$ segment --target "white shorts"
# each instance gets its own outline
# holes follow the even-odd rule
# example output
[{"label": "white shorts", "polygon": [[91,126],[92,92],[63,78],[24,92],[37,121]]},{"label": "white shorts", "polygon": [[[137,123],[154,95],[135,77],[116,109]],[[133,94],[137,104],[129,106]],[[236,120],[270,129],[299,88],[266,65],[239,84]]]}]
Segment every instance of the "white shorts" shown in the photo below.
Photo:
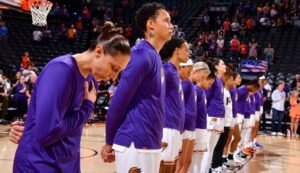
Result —
[{"label": "white shorts", "polygon": [[255,121],[258,122],[260,121],[260,117],[261,117],[260,111],[256,111],[255,114]]},{"label": "white shorts", "polygon": [[260,112],[259,110],[260,114],[261,115],[262,115],[264,110],[262,105],[260,108]]},{"label": "white shorts", "polygon": [[195,131],[193,131],[185,130],[182,135],[182,140],[188,139],[191,140],[195,140],[196,136]]},{"label": "white shorts", "polygon": [[250,126],[251,128],[255,126],[256,119],[256,115],[255,114],[251,114],[250,117]]},{"label": "white shorts", "polygon": [[[116,160],[115,164],[116,172],[117,173],[125,173],[130,172],[135,170],[136,172],[139,170],[144,173],[148,173],[159,172],[161,157],[161,149],[155,150],[148,150],[136,149],[133,142],[129,148],[116,145],[114,145]],[[118,150],[121,149],[120,151]]]},{"label": "white shorts", "polygon": [[180,149],[181,151],[182,145],[182,137],[179,131],[175,129],[165,128],[163,128],[163,136],[162,141],[163,145],[167,145],[165,146],[163,146],[162,155],[162,160],[165,162],[171,162],[169,163],[175,162],[176,159],[179,154]]},{"label": "white shorts", "polygon": [[230,127],[233,128],[237,125],[238,125],[237,120],[237,118],[232,118],[232,122]]},{"label": "white shorts", "polygon": [[241,114],[237,114],[236,120],[237,124],[242,125],[243,123],[244,117],[245,116]]},{"label": "white shorts", "polygon": [[207,128],[208,130],[212,130],[220,132],[223,132],[224,130],[224,118],[213,117],[209,117],[208,115],[207,120]]},{"label": "white shorts", "polygon": [[243,119],[242,128],[243,129],[251,128],[252,127],[251,124],[251,116],[249,119],[245,118]]},{"label": "white shorts", "polygon": [[196,152],[206,152],[207,150],[207,130],[205,129],[197,129],[196,128],[195,133],[196,138],[194,143],[194,147],[193,151]]}]

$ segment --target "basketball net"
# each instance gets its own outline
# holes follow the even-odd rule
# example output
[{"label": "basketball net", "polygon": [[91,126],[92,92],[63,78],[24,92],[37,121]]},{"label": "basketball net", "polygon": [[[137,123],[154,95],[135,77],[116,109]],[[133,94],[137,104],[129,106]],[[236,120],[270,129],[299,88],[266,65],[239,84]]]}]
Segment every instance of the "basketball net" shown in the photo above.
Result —
[{"label": "basketball net", "polygon": [[47,24],[47,16],[49,13],[52,7],[53,3],[49,1],[45,0],[29,0],[29,2],[28,2],[32,17],[32,24],[38,26],[46,26]]}]

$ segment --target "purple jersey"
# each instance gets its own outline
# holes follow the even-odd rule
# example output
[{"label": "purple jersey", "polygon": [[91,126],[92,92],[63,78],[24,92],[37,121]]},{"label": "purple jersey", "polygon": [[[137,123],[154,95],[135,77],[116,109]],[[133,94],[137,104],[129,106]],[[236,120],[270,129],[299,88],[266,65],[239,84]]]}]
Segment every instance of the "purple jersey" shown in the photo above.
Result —
[{"label": "purple jersey", "polygon": [[184,130],[193,131],[195,130],[196,124],[197,105],[197,97],[195,89],[193,83],[189,80],[185,80],[183,81],[182,82],[182,86],[184,95],[185,109],[185,117]]},{"label": "purple jersey", "polygon": [[89,118],[93,111],[94,105],[90,100],[83,100],[83,89],[85,80],[92,82],[92,76],[84,78],[79,71],[76,60],[70,55],[67,55],[56,58],[48,63],[40,74],[32,91],[30,103],[27,114],[24,133],[16,152],[13,171],[14,173],[29,172],[69,172],[80,173],[80,143],[83,126]]},{"label": "purple jersey", "polygon": [[232,106],[233,118],[236,118],[237,114],[237,104],[238,96],[238,92],[237,88],[230,88],[229,92],[230,92],[231,97],[232,101]]},{"label": "purple jersey", "polygon": [[207,103],[207,108],[208,116],[213,117],[224,118],[225,116],[224,96],[224,91],[223,82],[218,76],[215,81],[210,88],[206,91]]},{"label": "purple jersey", "polygon": [[165,106],[165,123],[164,127],[168,128],[175,129],[182,132],[183,131],[184,123],[184,101],[182,87],[181,81],[179,75],[179,74],[176,68],[172,63],[168,62],[167,62],[163,64],[163,65],[165,76],[166,89]]},{"label": "purple jersey", "polygon": [[196,124],[196,128],[202,129],[206,129],[207,127],[207,113],[206,96],[204,90],[203,90],[196,85],[194,86],[197,94],[197,111]]},{"label": "purple jersey", "polygon": [[249,94],[247,87],[244,85],[242,86],[240,86],[237,91],[238,95],[237,106],[237,113],[244,115],[245,115],[247,107],[247,103]]},{"label": "purple jersey", "polygon": [[106,125],[106,143],[111,145],[115,144],[127,147],[133,142],[136,148],[141,149],[160,149],[165,116],[164,112],[165,90],[165,81],[163,68],[159,54],[153,46],[145,40],[143,40],[131,49],[131,58],[129,63],[125,70],[122,72],[120,81],[111,102],[110,108],[107,114]]}]

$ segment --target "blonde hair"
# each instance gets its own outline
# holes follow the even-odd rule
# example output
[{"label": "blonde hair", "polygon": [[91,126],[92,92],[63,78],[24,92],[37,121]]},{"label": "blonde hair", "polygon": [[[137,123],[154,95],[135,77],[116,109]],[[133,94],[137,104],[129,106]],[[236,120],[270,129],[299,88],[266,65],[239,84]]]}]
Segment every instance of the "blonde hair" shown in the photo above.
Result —
[{"label": "blonde hair", "polygon": [[297,98],[299,93],[297,90],[293,90],[291,94],[291,98],[293,98],[293,96],[296,92],[297,94]]},{"label": "blonde hair", "polygon": [[198,62],[194,64],[193,67],[193,72],[200,71],[205,71],[209,73],[211,72],[208,65],[204,62]]}]

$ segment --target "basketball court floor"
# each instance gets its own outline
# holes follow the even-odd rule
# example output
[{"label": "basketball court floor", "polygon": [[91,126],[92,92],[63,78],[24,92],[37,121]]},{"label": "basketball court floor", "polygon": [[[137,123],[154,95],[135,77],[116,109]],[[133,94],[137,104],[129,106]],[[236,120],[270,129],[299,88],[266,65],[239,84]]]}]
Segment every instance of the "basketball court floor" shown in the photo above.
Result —
[{"label": "basketball court floor", "polygon": [[[263,150],[259,152],[240,170],[237,172],[244,173],[300,173],[300,139],[281,137],[276,137],[264,135],[260,135],[259,140],[264,146]],[[114,164],[109,164],[102,162],[101,158],[99,154],[101,147],[104,143],[105,139],[105,124],[98,124],[94,125],[85,126],[83,133],[81,145],[81,169],[82,173],[114,173]],[[9,142],[8,138],[8,134],[9,126],[0,125],[0,173],[12,173],[12,168],[14,156],[17,145]]]}]

